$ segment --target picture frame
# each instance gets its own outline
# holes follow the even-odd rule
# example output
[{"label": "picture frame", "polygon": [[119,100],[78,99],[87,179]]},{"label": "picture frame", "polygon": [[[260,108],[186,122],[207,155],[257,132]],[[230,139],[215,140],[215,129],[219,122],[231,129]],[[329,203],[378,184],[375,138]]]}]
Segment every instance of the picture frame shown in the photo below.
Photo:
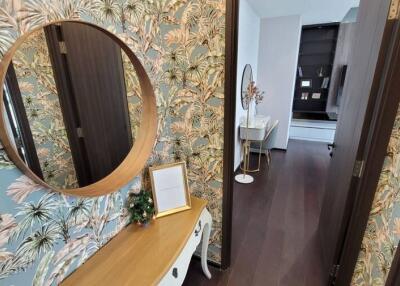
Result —
[{"label": "picture frame", "polygon": [[155,210],[155,217],[158,218],[191,209],[191,203],[187,173],[186,162],[176,162],[178,163],[167,164],[149,168],[150,177],[153,197]]}]

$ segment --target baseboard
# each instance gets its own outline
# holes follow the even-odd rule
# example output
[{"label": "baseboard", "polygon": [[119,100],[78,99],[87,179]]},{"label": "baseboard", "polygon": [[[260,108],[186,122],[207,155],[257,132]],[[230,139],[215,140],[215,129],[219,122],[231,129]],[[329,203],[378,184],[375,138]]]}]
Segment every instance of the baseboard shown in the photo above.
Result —
[{"label": "baseboard", "polygon": [[[287,150],[288,149],[280,148],[273,148],[269,150],[274,151],[281,151],[286,152]],[[259,149],[252,148],[250,149],[251,153],[256,154],[258,155],[259,151]],[[261,152],[262,155],[266,155],[267,152],[265,152],[267,151],[262,149]]]},{"label": "baseboard", "polygon": [[332,139],[320,138],[313,138],[301,137],[294,136],[290,137],[290,140],[292,140],[307,141],[321,143],[326,143],[330,144],[334,142],[333,141]]},{"label": "baseboard", "polygon": [[287,152],[287,149],[279,148],[274,148],[271,150],[282,152]]}]

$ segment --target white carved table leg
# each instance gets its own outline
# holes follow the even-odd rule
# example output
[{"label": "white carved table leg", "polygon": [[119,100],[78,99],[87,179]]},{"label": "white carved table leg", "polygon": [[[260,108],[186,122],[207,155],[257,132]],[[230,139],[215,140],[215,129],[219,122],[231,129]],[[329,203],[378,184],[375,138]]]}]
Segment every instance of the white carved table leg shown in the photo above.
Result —
[{"label": "white carved table leg", "polygon": [[211,274],[208,268],[207,259],[208,248],[210,235],[211,232],[212,220],[211,216],[207,210],[206,215],[206,220],[204,225],[202,241],[201,261],[202,269],[205,275],[208,279],[211,279]]}]

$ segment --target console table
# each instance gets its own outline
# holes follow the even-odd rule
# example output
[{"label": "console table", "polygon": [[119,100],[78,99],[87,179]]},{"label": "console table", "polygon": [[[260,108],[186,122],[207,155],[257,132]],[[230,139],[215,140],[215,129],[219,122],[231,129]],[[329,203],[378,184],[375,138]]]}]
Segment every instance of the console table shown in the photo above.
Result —
[{"label": "console table", "polygon": [[136,225],[131,225],[127,227],[63,281],[62,286],[92,285],[100,286],[105,285],[181,285],[186,275],[191,258],[202,238],[201,264],[204,273],[210,280],[211,276],[207,264],[207,253],[212,221],[211,215],[206,208],[207,202],[191,196],[192,209],[183,212],[157,219],[146,227],[140,227]]}]

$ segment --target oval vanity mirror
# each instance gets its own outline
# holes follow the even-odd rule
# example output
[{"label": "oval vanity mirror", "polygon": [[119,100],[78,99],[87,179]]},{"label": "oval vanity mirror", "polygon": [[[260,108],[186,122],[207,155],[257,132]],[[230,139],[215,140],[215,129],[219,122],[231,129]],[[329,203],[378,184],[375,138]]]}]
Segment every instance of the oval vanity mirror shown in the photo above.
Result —
[{"label": "oval vanity mirror", "polygon": [[241,99],[242,107],[245,111],[246,110],[249,108],[249,103],[246,99],[248,91],[248,88],[250,84],[253,80],[253,75],[252,68],[250,64],[246,64],[244,68],[242,76],[241,91]]},{"label": "oval vanity mirror", "polygon": [[2,67],[3,79],[1,140],[15,163],[33,179],[52,189],[80,195],[91,195],[108,193],[125,184],[137,174],[144,165],[154,144],[157,123],[154,93],[148,77],[140,63],[135,56],[117,37],[98,27],[82,22],[64,21],[39,28],[20,39],[3,59]]}]

